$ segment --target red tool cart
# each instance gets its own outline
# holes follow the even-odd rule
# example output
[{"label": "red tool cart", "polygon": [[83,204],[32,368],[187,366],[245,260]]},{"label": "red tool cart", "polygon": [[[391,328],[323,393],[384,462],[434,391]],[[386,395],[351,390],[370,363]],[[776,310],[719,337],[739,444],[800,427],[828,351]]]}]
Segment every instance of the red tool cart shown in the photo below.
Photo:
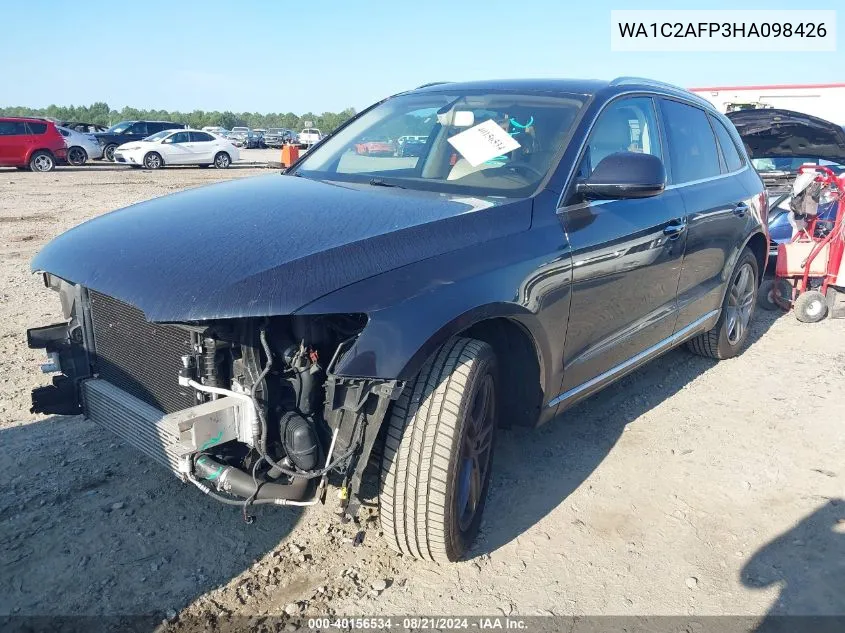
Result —
[{"label": "red tool cart", "polygon": [[[816,165],[803,165],[799,171],[799,178],[805,173],[804,180],[810,180],[812,194],[798,193],[793,197],[806,196],[797,204],[793,204],[792,217],[795,229],[791,242],[778,246],[775,279],[764,283],[759,294],[761,306],[768,309],[793,309],[798,320],[804,322],[819,322],[829,314],[833,317],[845,317],[845,268],[843,264],[843,252],[845,248],[845,175],[839,178],[828,168]],[[834,221],[820,221],[817,211],[818,204],[836,204],[837,210]]]}]

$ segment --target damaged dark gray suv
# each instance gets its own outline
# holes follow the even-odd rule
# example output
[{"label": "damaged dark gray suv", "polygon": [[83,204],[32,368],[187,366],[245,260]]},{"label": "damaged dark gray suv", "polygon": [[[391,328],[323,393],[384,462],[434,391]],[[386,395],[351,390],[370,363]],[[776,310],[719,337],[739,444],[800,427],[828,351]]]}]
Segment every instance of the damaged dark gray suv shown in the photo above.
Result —
[{"label": "damaged dark gray suv", "polygon": [[[538,425],[672,347],[686,343],[693,352],[720,359],[737,355],[745,342],[768,249],[766,193],[732,125],[706,102],[684,90],[647,80],[624,78],[609,82],[550,80],[433,84],[388,98],[361,113],[282,174],[232,181],[155,199],[96,218],[56,238],[38,254],[31,265],[60,296],[65,322],[28,331],[29,346],[47,350],[54,382],[33,391],[33,412],[85,414],[222,503],[245,509],[257,504],[306,505],[323,500],[328,481],[337,484],[346,515],[355,515],[367,462],[378,461],[380,516],[385,537],[400,553],[437,561],[455,561],[467,551],[477,533],[488,486],[497,425]],[[413,156],[359,151],[363,138],[424,137],[424,146]]]}]

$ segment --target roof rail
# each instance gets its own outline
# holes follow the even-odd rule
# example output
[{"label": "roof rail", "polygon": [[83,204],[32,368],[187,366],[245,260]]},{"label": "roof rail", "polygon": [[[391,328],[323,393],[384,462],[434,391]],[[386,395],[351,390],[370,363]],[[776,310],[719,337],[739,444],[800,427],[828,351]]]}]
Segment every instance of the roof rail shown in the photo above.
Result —
[{"label": "roof rail", "polygon": [[693,93],[686,89],[670,83],[640,77],[630,76],[623,76],[616,78],[609,82],[609,86],[619,86],[636,84],[649,86],[673,91],[683,93],[685,97],[692,98],[700,103],[713,107],[713,104],[699,95]]},{"label": "roof rail", "polygon": [[433,86],[446,84],[453,83],[449,81],[436,81],[434,82],[430,82],[416,87],[415,89],[420,89]]}]

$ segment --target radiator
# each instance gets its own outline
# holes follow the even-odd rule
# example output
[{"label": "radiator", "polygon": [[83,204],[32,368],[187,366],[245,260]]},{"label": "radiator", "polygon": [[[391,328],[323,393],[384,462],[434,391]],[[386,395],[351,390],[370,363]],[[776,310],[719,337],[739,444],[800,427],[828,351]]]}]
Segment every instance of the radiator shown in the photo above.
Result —
[{"label": "radiator", "polygon": [[95,374],[149,405],[167,413],[178,411],[197,404],[196,396],[192,388],[180,386],[177,381],[183,355],[192,353],[190,332],[175,326],[152,323],[146,320],[141,310],[103,294],[93,291],[89,291],[92,324],[95,352],[93,356]]}]

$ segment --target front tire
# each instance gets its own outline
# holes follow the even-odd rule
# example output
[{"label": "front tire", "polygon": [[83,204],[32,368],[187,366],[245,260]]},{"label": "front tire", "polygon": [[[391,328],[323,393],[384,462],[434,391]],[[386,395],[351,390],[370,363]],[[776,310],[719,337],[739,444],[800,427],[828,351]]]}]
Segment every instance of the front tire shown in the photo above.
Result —
[{"label": "front tire", "polygon": [[736,356],[741,350],[747,339],[755,308],[759,277],[757,259],[752,251],[747,248],[742,252],[731,276],[722,306],[721,314],[714,328],[688,341],[687,346],[690,351],[698,355],[714,359],[721,360]]},{"label": "front tire", "polygon": [[477,535],[488,490],[497,417],[496,398],[496,359],[492,348],[482,341],[466,338],[452,338],[428,361],[394,404],[389,418],[381,467],[379,503],[382,528],[389,545],[399,552],[419,559],[441,562],[456,561],[464,555]]},{"label": "front tire", "polygon": [[43,150],[39,150],[32,155],[29,162],[29,167],[31,171],[38,172],[49,172],[55,170],[55,160],[53,156],[49,151]]},{"label": "front tire", "polygon": [[156,152],[149,152],[144,156],[143,163],[145,168],[151,170],[155,170],[160,169],[163,165],[163,160],[160,154]]},{"label": "front tire", "polygon": [[103,157],[107,160],[111,162],[115,162],[114,155],[115,151],[119,145],[116,144],[109,144],[105,146],[103,153]]},{"label": "front tire", "polygon": [[214,158],[214,164],[216,168],[220,169],[224,169],[228,168],[231,164],[231,158],[227,152],[218,152]]}]

